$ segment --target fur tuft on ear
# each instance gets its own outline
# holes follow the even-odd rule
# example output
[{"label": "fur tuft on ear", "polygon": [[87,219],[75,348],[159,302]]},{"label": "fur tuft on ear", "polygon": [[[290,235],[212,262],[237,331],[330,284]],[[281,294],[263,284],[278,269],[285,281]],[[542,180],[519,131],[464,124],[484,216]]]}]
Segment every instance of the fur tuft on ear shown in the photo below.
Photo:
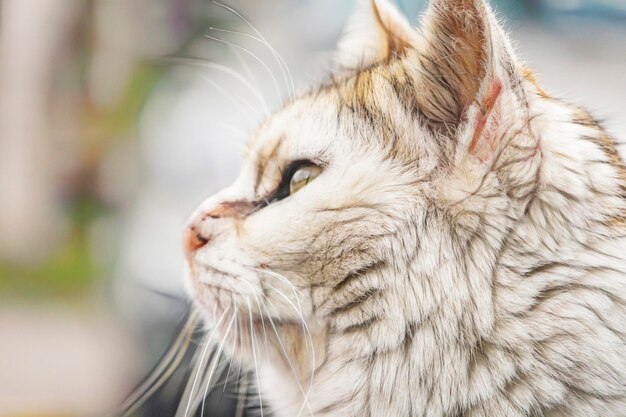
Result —
[{"label": "fur tuft on ear", "polygon": [[415,48],[418,38],[416,30],[411,27],[409,23],[389,0],[358,0],[356,9],[350,19],[339,43],[335,58],[335,64],[339,72],[355,71],[366,67],[378,62],[389,60],[395,56],[399,56],[409,49]]},{"label": "fur tuft on ear", "polygon": [[519,66],[508,40],[488,5],[482,0],[432,0],[423,22],[423,41],[419,53],[419,87],[424,98],[420,104],[420,109],[429,119],[438,124],[453,127],[466,123],[474,127],[466,143],[469,152],[483,153],[498,146],[489,136],[504,121],[499,118],[504,97],[511,97],[517,94],[516,87],[519,83]]},{"label": "fur tuft on ear", "polygon": [[444,120],[450,122],[461,119],[465,110],[478,98],[481,89],[487,89],[484,85],[490,78],[507,76],[501,72],[513,64],[513,56],[507,40],[490,9],[483,0],[432,0],[423,22],[424,46],[421,52],[422,65],[427,74],[433,74],[426,85],[428,93],[448,104],[446,114],[441,115]]}]

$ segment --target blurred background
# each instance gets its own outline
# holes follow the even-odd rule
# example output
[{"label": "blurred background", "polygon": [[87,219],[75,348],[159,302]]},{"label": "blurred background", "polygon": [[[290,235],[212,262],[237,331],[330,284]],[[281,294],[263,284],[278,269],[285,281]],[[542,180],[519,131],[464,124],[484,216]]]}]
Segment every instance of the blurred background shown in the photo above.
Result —
[{"label": "blurred background", "polygon": [[[0,0],[0,416],[75,416],[102,415],[120,402],[159,358],[182,323],[188,307],[181,281],[182,260],[179,235],[186,218],[199,202],[232,181],[238,171],[241,145],[264,114],[262,100],[275,109],[292,81],[282,71],[274,52],[258,39],[256,31],[233,11],[207,0]],[[537,73],[544,87],[555,95],[589,107],[619,139],[626,139],[626,116],[623,97],[626,88],[626,0],[503,0],[492,2],[507,24],[522,56]],[[334,45],[353,6],[353,1],[321,0],[231,0],[227,2],[251,22],[288,64],[297,89],[303,89],[326,75]],[[160,392],[138,416],[171,416],[178,386]],[[425,5],[421,0],[401,0],[400,7],[414,22]],[[221,404],[204,415],[227,416]]]}]

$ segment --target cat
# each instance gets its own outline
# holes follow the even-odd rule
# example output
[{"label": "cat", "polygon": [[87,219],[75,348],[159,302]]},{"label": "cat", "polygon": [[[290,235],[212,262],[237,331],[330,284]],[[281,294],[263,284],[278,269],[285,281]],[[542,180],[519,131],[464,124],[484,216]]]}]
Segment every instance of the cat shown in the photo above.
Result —
[{"label": "cat", "polygon": [[413,28],[389,0],[361,1],[338,46],[336,65],[329,82],[288,102],[257,129],[247,145],[243,170],[233,185],[203,202],[191,217],[184,233],[187,289],[209,327],[214,329],[207,341],[233,360],[255,371],[260,399],[277,417],[402,416],[453,417],[626,417],[626,169],[614,141],[587,111],[556,99],[540,87],[533,73],[521,63],[489,5],[483,0],[431,0],[419,30]]}]

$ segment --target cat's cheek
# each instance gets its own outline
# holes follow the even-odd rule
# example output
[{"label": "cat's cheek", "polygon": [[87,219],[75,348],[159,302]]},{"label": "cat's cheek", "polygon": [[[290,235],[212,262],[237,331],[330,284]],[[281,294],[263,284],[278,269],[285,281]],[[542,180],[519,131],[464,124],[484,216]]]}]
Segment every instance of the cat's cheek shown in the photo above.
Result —
[{"label": "cat's cheek", "polygon": [[215,300],[209,289],[200,282],[190,269],[190,272],[186,274],[185,285],[188,294],[195,304],[200,308],[206,321],[210,323],[216,323],[219,317],[223,312],[223,308],[218,308],[218,305]]},{"label": "cat's cheek", "polygon": [[227,310],[232,309],[229,300],[224,299],[218,291],[204,284],[200,278],[198,277],[193,264],[186,263],[184,270],[184,285],[187,293],[197,307],[201,308],[205,322],[211,326],[218,324],[222,318],[221,322],[225,321],[223,316],[227,315]]}]

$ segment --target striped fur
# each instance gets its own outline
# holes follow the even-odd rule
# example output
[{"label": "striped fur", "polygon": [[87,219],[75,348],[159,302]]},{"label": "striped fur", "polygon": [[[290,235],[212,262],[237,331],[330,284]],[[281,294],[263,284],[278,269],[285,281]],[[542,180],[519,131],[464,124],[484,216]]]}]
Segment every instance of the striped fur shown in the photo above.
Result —
[{"label": "striped fur", "polygon": [[[226,311],[238,312],[236,334],[217,326],[229,355],[258,371],[262,394],[278,416],[579,417],[626,417],[626,169],[613,140],[586,111],[555,99],[540,88],[533,74],[519,62],[488,6],[481,0],[432,0],[420,34],[407,34],[407,24],[387,1],[363,1],[359,25],[352,25],[340,50],[340,67],[327,84],[289,103],[264,123],[249,142],[244,170],[234,185],[204,202],[193,216],[204,220],[195,226],[212,239],[189,259],[187,281],[192,296],[205,312],[209,324]],[[321,175],[296,194],[268,205],[289,161],[310,159],[325,169]],[[233,201],[259,208],[245,215],[215,219],[201,215]]]}]

